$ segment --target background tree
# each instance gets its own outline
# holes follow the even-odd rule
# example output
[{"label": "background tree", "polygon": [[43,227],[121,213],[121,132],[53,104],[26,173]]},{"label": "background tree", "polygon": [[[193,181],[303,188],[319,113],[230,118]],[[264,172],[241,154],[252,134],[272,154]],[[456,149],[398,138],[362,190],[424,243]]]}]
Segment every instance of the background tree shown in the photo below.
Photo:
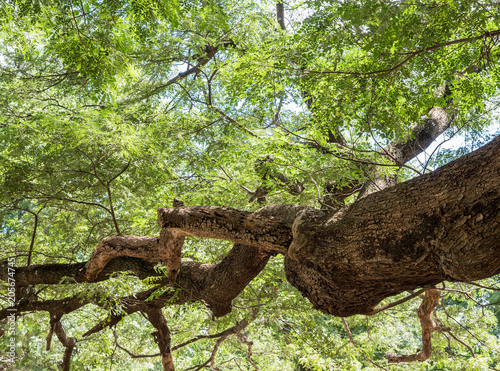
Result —
[{"label": "background tree", "polygon": [[[2,3],[0,163],[3,247],[6,257],[15,258],[17,367],[21,369],[70,369],[172,369],[176,369],[345,370],[389,368],[388,362],[423,360],[430,356],[430,338],[434,331],[432,356],[427,362],[390,365],[391,369],[499,369],[499,309],[498,162],[499,140],[432,175],[425,174],[487,143],[493,137],[499,78],[498,62],[499,4],[469,1],[417,2],[365,2],[309,1],[294,3],[211,1],[60,1],[15,1]],[[325,246],[333,246],[323,219],[354,214],[342,236],[372,236],[363,259],[348,255],[356,249],[349,243],[334,269],[322,269],[335,259],[316,246],[320,235]],[[421,245],[440,223],[454,226],[448,237],[432,238],[455,254],[439,273],[430,258],[443,249],[435,244]],[[451,150],[433,145],[461,137],[462,146]],[[303,281],[322,270],[326,284]],[[8,288],[8,259],[0,269],[4,287]],[[460,260],[460,250],[479,261],[475,266]],[[5,325],[10,304],[5,294],[1,314]],[[415,220],[420,221],[412,241],[407,238]],[[463,210],[460,195],[476,207]],[[388,281],[370,281],[378,270]],[[428,206],[420,216],[414,212],[424,201]],[[384,189],[418,176],[393,188],[395,199]],[[237,242],[232,244],[198,237],[213,237]],[[229,206],[236,209],[201,207],[195,205]],[[392,264],[372,263],[382,256]],[[390,236],[383,244],[375,237]],[[462,282],[488,278],[476,284]],[[387,279],[393,271],[403,275]],[[7,349],[9,336],[1,346]]]}]

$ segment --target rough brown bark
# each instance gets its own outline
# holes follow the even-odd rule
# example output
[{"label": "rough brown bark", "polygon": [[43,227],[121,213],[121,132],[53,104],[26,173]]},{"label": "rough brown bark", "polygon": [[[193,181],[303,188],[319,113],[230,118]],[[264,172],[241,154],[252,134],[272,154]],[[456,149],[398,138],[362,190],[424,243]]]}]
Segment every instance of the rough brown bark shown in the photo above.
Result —
[{"label": "rough brown bark", "polygon": [[174,230],[192,236],[229,240],[234,242],[257,247],[271,253],[284,253],[292,241],[291,226],[298,212],[311,208],[295,205],[269,205],[253,213],[226,207],[205,206],[201,207],[180,207],[172,209],[164,208],[158,210],[158,222],[161,227]]},{"label": "rough brown bark", "polygon": [[[483,148],[449,164],[434,172],[370,195],[335,213],[328,213],[308,207],[285,205],[269,205],[254,213],[223,207],[178,207],[171,209],[158,209],[159,225],[178,234],[229,240],[268,252],[285,254],[285,269],[289,282],[296,287],[321,311],[339,316],[370,313],[381,300],[404,291],[435,284],[444,280],[457,281],[470,281],[489,277],[500,272],[500,231],[499,227],[500,196],[498,186],[500,182],[500,137]],[[120,237],[114,237],[123,253],[136,254],[135,244],[125,246]],[[102,258],[96,254],[87,264],[87,269],[94,267],[93,259],[102,265]],[[112,242],[108,239],[101,249],[117,251],[107,247]]]},{"label": "rough brown bark", "polygon": [[165,248],[161,243],[160,238],[136,236],[113,236],[115,237],[104,238],[91,256],[86,265],[86,278],[91,281],[96,279],[99,273],[111,259],[122,256],[135,257],[145,259],[160,259],[160,251],[164,252]]},{"label": "rough brown bark", "polygon": [[[176,299],[172,302],[173,293],[167,293],[148,303],[156,307],[161,307],[168,302],[172,304],[180,304],[190,301],[204,301],[210,308],[214,316],[219,317],[231,312],[232,301],[265,266],[270,255],[254,247],[236,244],[219,264],[206,264],[190,261],[182,262],[174,286],[182,290],[175,294]],[[21,267],[16,269],[16,284],[20,286],[43,284],[58,284],[63,280],[68,283],[90,282],[85,273],[85,263],[69,264],[34,265],[29,267]],[[136,258],[122,257],[112,259],[100,272],[94,281],[101,281],[106,279],[115,272],[128,270],[133,272],[138,277],[142,279],[146,277],[160,275],[154,270],[155,262],[161,259],[157,256],[153,261],[144,261]],[[57,312],[59,317],[90,303],[91,300],[76,297],[57,300],[51,300],[39,301],[20,298],[16,306],[18,312],[33,311],[40,311]],[[145,301],[156,288],[122,298],[123,310],[127,315],[147,308]],[[128,236],[116,236],[106,240],[120,245]],[[105,320],[103,324],[98,325],[90,332],[96,332],[110,325],[109,321]],[[151,253],[147,250],[151,246],[148,239],[144,239],[145,243],[143,247],[146,255]],[[0,319],[6,318],[9,313],[6,308],[0,311]],[[0,279],[8,279],[6,274],[0,275]],[[138,241],[135,236],[131,236],[133,241]],[[123,317],[117,316],[117,322]],[[6,268],[0,272],[7,272]],[[159,285],[169,284],[165,282]]]},{"label": "rough brown bark", "polygon": [[191,235],[232,240],[276,252],[286,252],[285,265],[288,280],[296,287],[321,311],[340,316],[368,313],[383,299],[401,292],[447,280],[456,281],[469,281],[489,277],[500,272],[499,190],[500,178],[500,137],[486,146],[449,164],[434,172],[370,195],[332,215],[310,208],[279,205],[265,207],[254,214],[221,207],[159,209],[159,221],[162,227],[175,229]]},{"label": "rough brown bark", "polygon": [[500,137],[484,147],[449,164],[434,172],[370,195],[336,214],[296,222],[296,235],[309,240],[294,247],[295,237],[289,249],[293,251],[293,256],[286,256],[285,267],[289,281],[301,291],[317,308],[327,313],[343,316],[369,312],[381,299],[408,290],[446,280],[455,281],[472,281],[492,276],[500,272],[500,192]]}]

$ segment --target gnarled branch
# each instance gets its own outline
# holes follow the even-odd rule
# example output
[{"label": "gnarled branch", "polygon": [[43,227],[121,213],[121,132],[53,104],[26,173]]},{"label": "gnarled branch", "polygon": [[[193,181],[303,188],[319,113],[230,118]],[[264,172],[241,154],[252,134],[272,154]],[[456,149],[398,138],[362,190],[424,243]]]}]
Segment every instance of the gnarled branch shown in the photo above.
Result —
[{"label": "gnarled branch", "polygon": [[422,339],[423,349],[418,351],[414,354],[408,355],[397,355],[393,353],[388,353],[384,356],[388,359],[388,363],[400,363],[407,362],[424,361],[428,359],[432,352],[432,345],[431,341],[432,337],[432,333],[438,329],[437,325],[432,319],[432,314],[434,310],[439,304],[440,293],[439,290],[432,289],[427,291],[426,292],[422,302],[417,312],[422,328]]}]

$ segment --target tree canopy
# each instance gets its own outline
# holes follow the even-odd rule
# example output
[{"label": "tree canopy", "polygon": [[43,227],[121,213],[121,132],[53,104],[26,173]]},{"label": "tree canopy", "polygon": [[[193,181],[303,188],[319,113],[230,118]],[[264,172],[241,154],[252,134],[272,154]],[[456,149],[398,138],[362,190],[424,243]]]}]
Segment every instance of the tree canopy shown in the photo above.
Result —
[{"label": "tree canopy", "polygon": [[[216,0],[5,0],[0,5],[0,220],[2,239],[1,349],[6,355],[15,344],[15,359],[5,355],[1,360],[7,369],[74,370],[204,370],[377,370],[500,369],[500,146],[498,116],[500,77],[500,4],[473,0],[413,1],[363,1],[311,0],[283,2]],[[15,310],[15,327],[8,325]]]}]

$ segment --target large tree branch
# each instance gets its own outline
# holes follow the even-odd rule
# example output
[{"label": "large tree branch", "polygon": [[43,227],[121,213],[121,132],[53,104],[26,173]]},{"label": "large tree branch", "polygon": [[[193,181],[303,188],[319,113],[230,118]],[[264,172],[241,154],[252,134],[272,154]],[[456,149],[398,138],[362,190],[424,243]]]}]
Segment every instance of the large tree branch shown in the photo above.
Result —
[{"label": "large tree branch", "polygon": [[[17,303],[15,308],[17,314],[25,312],[36,311],[46,311],[52,313],[57,313],[59,319],[63,314],[67,314],[84,306],[90,302],[88,299],[83,299],[79,297],[69,297],[58,300],[47,300],[41,301],[35,300],[35,301],[24,299]],[[6,318],[11,313],[7,310],[10,308],[6,308],[0,311],[0,320]]]},{"label": "large tree branch", "polygon": [[[466,282],[490,277],[500,272],[500,195],[498,187],[500,183],[500,136],[486,146],[444,166],[433,172],[370,195],[333,215],[326,215],[316,221],[298,220],[294,223],[294,237],[285,264],[288,280],[313,302],[317,308],[328,313],[343,316],[371,312],[380,298],[446,280]],[[301,236],[302,242],[296,241],[295,235]]]},{"label": "large tree branch", "polygon": [[[190,301],[203,300],[209,307],[215,316],[223,316],[230,312],[232,307],[231,302],[265,266],[269,258],[269,254],[251,246],[236,244],[219,264],[205,264],[191,261],[181,262],[180,270],[172,289],[149,303],[158,307],[170,304],[180,304]],[[16,284],[20,286],[43,284],[49,284],[90,282],[85,273],[85,262],[76,264],[63,264],[35,265],[28,267],[20,267],[16,269]],[[126,257],[122,256],[109,261],[95,278],[100,281],[107,279],[115,272],[130,270],[140,278],[160,275],[154,268],[154,263],[135,258]],[[92,302],[90,298],[84,299],[76,297],[59,300],[47,300],[43,301],[21,300],[16,307],[18,312],[39,311],[57,312],[63,315]],[[146,309],[145,301],[162,286],[168,285],[170,281],[164,280],[157,287],[119,299],[123,304],[123,312],[97,326],[88,332],[97,332],[108,326],[111,322],[118,323],[124,315]],[[110,246],[121,246],[126,245],[127,236],[116,236],[105,240],[110,241]],[[132,245],[136,248],[135,253],[142,247],[145,251],[145,256],[151,256],[155,254],[147,252],[150,246],[149,241],[157,238],[144,238],[145,245]],[[0,318],[5,318],[8,314],[7,309],[0,312]],[[0,279],[8,280],[7,274],[1,274]],[[130,236],[133,243],[139,240],[134,236]],[[154,256],[154,261],[160,261],[159,256]],[[6,265],[4,260],[0,266]],[[171,300],[174,295],[176,299]]]},{"label": "large tree branch", "polygon": [[[16,285],[21,286],[35,285],[40,284],[53,285],[63,283],[76,283],[89,282],[85,275],[85,268],[86,262],[72,264],[54,264],[32,265],[28,267],[20,267],[16,268]],[[94,281],[95,282],[106,280],[113,274],[117,272],[131,272],[140,279],[143,279],[150,276],[157,276],[160,274],[154,271],[155,263],[141,259],[126,257],[119,257],[110,261],[97,276]],[[0,261],[0,280],[4,281],[8,281],[7,268],[8,262],[5,260]],[[159,261],[159,257],[155,257],[154,261]]]},{"label": "large tree branch", "polygon": [[106,265],[110,261],[114,258],[125,256],[132,257],[157,260],[162,258],[159,252],[165,250],[160,238],[133,236],[113,236],[115,237],[104,238],[92,254],[85,267],[87,280],[91,281],[95,280],[100,272]]},{"label": "large tree branch", "polygon": [[[466,282],[490,277],[500,272],[500,195],[498,187],[500,183],[500,136],[487,145],[433,172],[370,195],[337,212],[324,212],[308,207],[285,205],[269,205],[254,213],[223,207],[179,207],[158,210],[160,227],[185,235],[222,239],[237,243],[226,259],[217,266],[192,262],[183,262],[176,283],[182,290],[178,296],[178,302],[193,300],[207,300],[215,315],[224,315],[230,308],[230,301],[264,265],[267,253],[285,253],[285,269],[289,282],[300,290],[320,311],[340,316],[371,313],[382,299],[406,291],[435,284],[445,280]],[[141,256],[159,259],[156,238],[117,236],[106,240],[107,245],[122,248],[121,252],[136,254],[142,249]],[[157,306],[166,305],[171,293],[154,300]],[[140,305],[131,298],[130,311],[143,310]],[[101,260],[97,252],[89,262],[88,267]],[[238,288],[225,295],[223,287],[227,289],[236,283]],[[144,301],[152,292],[146,292],[139,299]],[[114,253],[110,250],[104,250],[105,255]],[[240,259],[240,255],[250,259]]]},{"label": "large tree branch", "polygon": [[311,208],[281,205],[268,206],[254,213],[221,207],[184,207],[169,209],[159,209],[159,222],[162,227],[195,236],[224,239],[285,254],[285,267],[288,280],[321,310],[335,315],[346,316],[358,313],[370,313],[380,300],[407,290],[434,284],[444,280],[469,281],[488,277],[500,272],[500,262],[497,258],[500,238],[499,229],[500,195],[497,188],[500,183],[500,137],[486,146],[447,165],[436,171],[371,195],[336,213],[325,213]]},{"label": "large tree branch", "polygon": [[308,208],[295,205],[269,205],[253,213],[234,209],[227,207],[215,207],[211,206],[199,207],[183,207],[171,209],[165,208],[158,209],[158,221],[161,227],[177,230],[182,233],[193,236],[227,240],[246,245],[258,247],[271,253],[284,253],[291,242],[291,226],[298,212]]}]

